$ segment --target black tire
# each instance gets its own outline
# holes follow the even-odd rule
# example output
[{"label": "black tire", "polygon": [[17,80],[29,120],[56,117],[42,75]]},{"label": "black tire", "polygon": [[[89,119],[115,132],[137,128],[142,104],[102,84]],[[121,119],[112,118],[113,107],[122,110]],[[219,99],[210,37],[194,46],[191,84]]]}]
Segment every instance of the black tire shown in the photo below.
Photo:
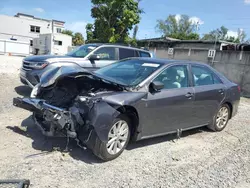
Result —
[{"label": "black tire", "polygon": [[109,161],[114,159],[118,157],[124,150],[127,146],[129,142],[131,133],[131,125],[130,120],[126,115],[122,114],[120,114],[113,122],[110,129],[115,125],[115,123],[121,120],[125,121],[127,123],[128,127],[128,134],[127,139],[122,149],[116,154],[110,154],[107,149],[106,145],[107,143],[102,142],[98,137],[97,135],[96,137],[96,141],[95,146],[93,150],[93,152],[96,156],[104,161]]},{"label": "black tire", "polygon": [[[231,111],[230,107],[226,104],[223,104],[223,106],[222,104],[216,113],[216,115],[214,116],[212,124],[208,125],[208,128],[216,132],[220,132],[221,131],[226,127],[229,120],[230,119]],[[216,122],[216,121],[218,114],[222,108],[227,108],[228,112],[228,116],[226,121],[224,126],[223,124],[223,127],[219,127]]]}]

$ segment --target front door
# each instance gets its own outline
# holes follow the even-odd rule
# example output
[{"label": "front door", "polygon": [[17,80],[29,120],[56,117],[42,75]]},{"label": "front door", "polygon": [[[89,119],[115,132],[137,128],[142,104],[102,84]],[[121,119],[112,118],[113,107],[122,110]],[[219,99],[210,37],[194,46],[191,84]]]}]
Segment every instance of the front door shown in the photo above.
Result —
[{"label": "front door", "polygon": [[194,91],[189,82],[187,65],[175,65],[167,68],[154,79],[154,81],[159,81],[163,83],[165,88],[158,92],[150,91],[147,98],[145,99],[144,104],[146,107],[144,111],[140,116],[142,128],[142,136],[147,137],[155,135],[160,135],[169,132],[174,132],[178,129],[189,126],[192,126],[192,122],[194,95]]}]

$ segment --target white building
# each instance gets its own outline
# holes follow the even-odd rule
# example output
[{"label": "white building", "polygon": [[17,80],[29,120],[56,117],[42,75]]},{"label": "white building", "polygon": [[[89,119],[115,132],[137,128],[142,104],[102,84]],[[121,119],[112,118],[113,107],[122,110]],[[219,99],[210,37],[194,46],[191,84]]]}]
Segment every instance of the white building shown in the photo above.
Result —
[{"label": "white building", "polygon": [[35,16],[19,13],[18,13],[14,16],[0,15],[0,39],[5,40],[9,40],[18,42],[26,42],[30,43],[31,49],[30,47],[30,51],[32,51],[33,41],[34,38],[38,38],[40,34],[57,33],[61,33],[61,32],[64,28],[64,26],[65,22],[56,20],[50,20],[39,18],[33,17]]},{"label": "white building", "polygon": [[33,53],[36,54],[49,54],[64,55],[69,52],[68,51],[69,47],[73,46],[72,45],[72,38],[71,36],[59,33],[50,34],[52,33],[48,34],[40,34],[39,38],[35,38],[33,44]]}]

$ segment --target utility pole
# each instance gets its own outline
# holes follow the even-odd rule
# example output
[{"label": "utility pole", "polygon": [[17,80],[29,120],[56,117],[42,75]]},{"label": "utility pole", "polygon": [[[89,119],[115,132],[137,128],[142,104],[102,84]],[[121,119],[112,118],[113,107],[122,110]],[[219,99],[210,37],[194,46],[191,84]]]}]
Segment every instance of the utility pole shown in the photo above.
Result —
[{"label": "utility pole", "polygon": [[216,52],[216,48],[218,37],[218,33],[216,36],[214,47],[215,52],[214,53],[212,60],[212,65],[214,65],[214,63]]},{"label": "utility pole", "polygon": [[199,25],[199,21],[197,21],[196,26],[196,32],[198,35]]},{"label": "utility pole", "polygon": [[51,24],[51,28],[52,30],[51,39],[52,37],[51,42],[51,54],[55,53],[54,52],[54,22],[52,19]]}]

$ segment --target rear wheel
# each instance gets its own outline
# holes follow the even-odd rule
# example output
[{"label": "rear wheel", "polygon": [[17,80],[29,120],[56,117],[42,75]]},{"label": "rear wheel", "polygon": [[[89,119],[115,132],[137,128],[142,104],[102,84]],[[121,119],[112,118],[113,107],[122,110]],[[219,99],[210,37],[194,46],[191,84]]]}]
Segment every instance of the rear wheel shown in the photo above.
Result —
[{"label": "rear wheel", "polygon": [[207,127],[214,131],[222,131],[226,126],[228,122],[230,116],[231,110],[230,112],[230,108],[227,104],[223,104],[219,109],[216,115],[215,116],[212,124]]},{"label": "rear wheel", "polygon": [[126,147],[130,139],[130,121],[128,117],[124,115],[119,115],[114,121],[109,131],[108,136],[108,142],[106,143],[102,142],[98,137],[97,139],[97,143],[95,144],[99,145],[99,147],[95,147],[94,151],[93,151],[95,155],[102,159],[102,160],[107,161],[117,158],[124,150]]}]

